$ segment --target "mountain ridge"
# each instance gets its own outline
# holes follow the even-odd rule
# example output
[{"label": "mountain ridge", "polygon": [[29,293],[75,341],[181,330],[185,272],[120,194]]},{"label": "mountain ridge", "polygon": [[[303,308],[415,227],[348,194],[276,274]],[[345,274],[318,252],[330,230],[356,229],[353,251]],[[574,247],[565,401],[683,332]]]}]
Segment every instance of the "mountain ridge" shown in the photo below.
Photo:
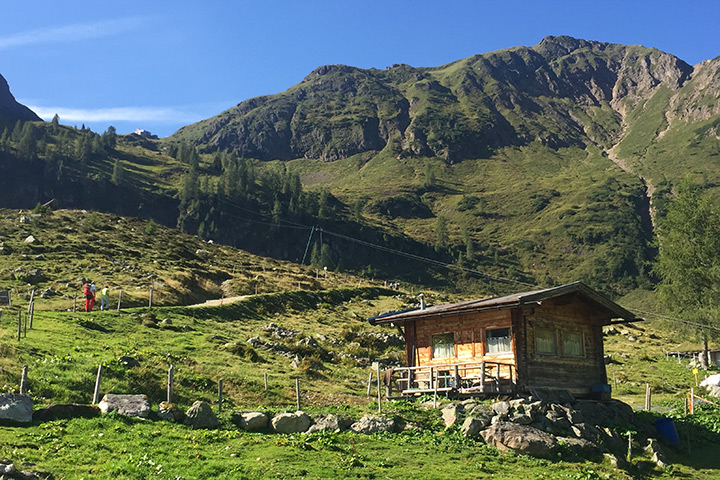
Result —
[{"label": "mountain ridge", "polygon": [[13,122],[18,120],[23,121],[42,121],[42,119],[30,109],[16,101],[10,90],[8,83],[4,77],[0,74],[0,118],[9,122]]},{"label": "mountain ridge", "polygon": [[[534,47],[518,47],[477,55],[436,67],[415,67],[396,65],[385,70],[365,69],[343,65],[327,65],[316,68],[299,83],[280,93],[249,99],[214,117],[183,128],[171,136],[170,140],[190,141],[206,152],[232,151],[241,156],[263,160],[302,158],[312,158],[330,161],[369,151],[380,151],[399,139],[400,155],[441,157],[450,162],[486,156],[493,149],[537,140],[552,147],[583,146],[588,140],[608,147],[612,134],[620,131],[620,123],[642,100],[663,85],[673,91],[682,87],[692,75],[693,67],[674,56],[654,49],[560,37],[547,37]],[[592,132],[593,108],[609,107],[621,117],[608,123],[609,132]],[[518,115],[541,120],[547,128],[537,128],[536,122],[520,121]],[[326,124],[320,126],[312,117],[320,117]],[[579,116],[590,116],[589,121],[582,121]],[[571,101],[575,105],[559,105]]]}]

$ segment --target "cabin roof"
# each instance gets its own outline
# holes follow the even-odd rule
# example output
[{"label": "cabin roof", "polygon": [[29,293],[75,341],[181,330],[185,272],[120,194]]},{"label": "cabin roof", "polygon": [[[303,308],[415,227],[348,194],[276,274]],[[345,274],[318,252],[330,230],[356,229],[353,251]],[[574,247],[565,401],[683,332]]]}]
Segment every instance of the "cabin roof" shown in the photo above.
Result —
[{"label": "cabin roof", "polygon": [[370,318],[369,322],[374,325],[390,323],[404,323],[405,321],[479,311],[508,309],[528,305],[538,305],[546,300],[573,293],[577,294],[600,310],[608,313],[608,321],[613,318],[621,318],[627,321],[637,320],[634,314],[614,302],[581,282],[575,282],[551,288],[511,294],[506,296],[467,301],[428,307],[422,310],[418,308],[414,309],[388,313]]}]

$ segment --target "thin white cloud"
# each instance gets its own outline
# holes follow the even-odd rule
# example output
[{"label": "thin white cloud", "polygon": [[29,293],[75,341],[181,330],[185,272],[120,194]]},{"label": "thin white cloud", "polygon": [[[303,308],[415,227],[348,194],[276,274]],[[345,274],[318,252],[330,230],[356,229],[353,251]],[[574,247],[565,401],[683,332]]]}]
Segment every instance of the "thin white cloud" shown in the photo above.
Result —
[{"label": "thin white cloud", "polygon": [[140,17],[127,17],[123,18],[92,22],[81,23],[30,30],[0,37],[0,50],[36,44],[66,42],[73,42],[107,37],[138,28],[147,20]]},{"label": "thin white cloud", "polygon": [[155,123],[190,123],[195,122],[203,118],[201,114],[173,107],[121,107],[90,109],[83,109],[59,107],[48,107],[33,105],[26,105],[44,120],[49,121],[57,114],[62,122],[118,122],[123,121]]}]

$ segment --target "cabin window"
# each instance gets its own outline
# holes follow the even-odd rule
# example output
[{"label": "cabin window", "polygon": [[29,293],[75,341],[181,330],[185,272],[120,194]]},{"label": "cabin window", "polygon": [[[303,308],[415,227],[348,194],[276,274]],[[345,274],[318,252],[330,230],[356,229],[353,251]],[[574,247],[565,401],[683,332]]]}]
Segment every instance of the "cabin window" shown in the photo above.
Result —
[{"label": "cabin window", "polygon": [[511,351],[510,328],[502,328],[498,329],[490,329],[486,330],[487,353],[494,353],[507,352]]},{"label": "cabin window", "polygon": [[556,355],[555,331],[550,329],[535,329],[535,345],[536,353],[544,355]]},{"label": "cabin window", "polygon": [[583,349],[582,334],[579,332],[563,332],[562,336],[563,340],[562,346],[563,356],[572,356],[579,357],[583,356]]},{"label": "cabin window", "polygon": [[432,335],[432,359],[438,359],[454,357],[454,333],[443,333],[443,334]]}]

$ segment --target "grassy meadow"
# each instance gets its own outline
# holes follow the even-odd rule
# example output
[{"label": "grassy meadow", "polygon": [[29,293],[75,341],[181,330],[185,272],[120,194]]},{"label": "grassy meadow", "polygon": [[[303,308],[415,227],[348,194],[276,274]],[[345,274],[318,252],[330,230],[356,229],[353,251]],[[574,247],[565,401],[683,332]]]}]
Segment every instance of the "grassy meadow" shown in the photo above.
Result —
[{"label": "grassy meadow", "polygon": [[[220,429],[201,431],[155,419],[139,420],[112,414],[93,419],[56,420],[24,427],[0,427],[0,458],[10,459],[21,468],[51,473],[57,479],[94,478],[408,478],[524,478],[542,479],[719,478],[717,460],[710,454],[720,432],[718,409],[703,409],[692,418],[682,415],[684,397],[695,380],[686,362],[665,358],[662,351],[695,348],[691,339],[681,341],[664,326],[652,321],[620,327],[605,337],[609,379],[617,381],[614,396],[637,408],[644,404],[645,382],[653,387],[653,412],[641,413],[631,463],[617,469],[609,461],[591,462],[564,449],[555,459],[543,460],[500,452],[477,441],[461,437],[457,427],[445,430],[438,410],[428,408],[428,398],[383,403],[383,412],[418,426],[400,434],[359,435],[351,433],[272,435],[249,433],[237,428],[237,412],[257,410],[270,414],[296,410],[295,381],[300,381],[302,409],[310,414],[339,413],[356,419],[378,410],[374,391],[367,397],[367,381],[372,361],[393,365],[405,356],[394,329],[370,326],[366,319],[380,313],[414,306],[419,286],[404,284],[401,291],[385,289],[382,284],[346,274],[318,275],[315,269],[251,255],[241,251],[201,241],[148,222],[96,213],[61,211],[20,222],[21,212],[5,210],[0,218],[0,232],[11,253],[0,256],[3,287],[12,289],[14,307],[3,307],[0,319],[0,385],[3,392],[18,392],[23,364],[29,368],[29,391],[36,409],[55,403],[91,403],[98,365],[105,367],[100,393],[146,393],[154,409],[166,396],[167,371],[172,364],[175,372],[174,401],[183,410],[197,400],[207,400],[217,409],[217,385],[222,379],[224,398]],[[683,444],[668,452],[673,465],[663,472],[653,466],[643,449],[643,435],[657,416],[674,415]],[[73,312],[72,300],[82,277],[111,285],[111,311]],[[33,327],[17,341],[17,312],[26,312],[31,288],[36,290]],[[647,293],[637,292],[621,301],[625,306],[652,310]],[[242,299],[213,306],[190,307],[185,304],[239,295]],[[429,304],[444,303],[458,298],[425,290]],[[119,359],[123,354],[139,361],[140,367],[128,368]],[[146,306],[149,285],[157,292],[153,309]],[[123,309],[115,310],[119,292],[123,292]],[[43,299],[39,293],[49,288],[57,292]],[[39,243],[23,242],[31,233]],[[630,427],[618,426],[622,434]]]}]

